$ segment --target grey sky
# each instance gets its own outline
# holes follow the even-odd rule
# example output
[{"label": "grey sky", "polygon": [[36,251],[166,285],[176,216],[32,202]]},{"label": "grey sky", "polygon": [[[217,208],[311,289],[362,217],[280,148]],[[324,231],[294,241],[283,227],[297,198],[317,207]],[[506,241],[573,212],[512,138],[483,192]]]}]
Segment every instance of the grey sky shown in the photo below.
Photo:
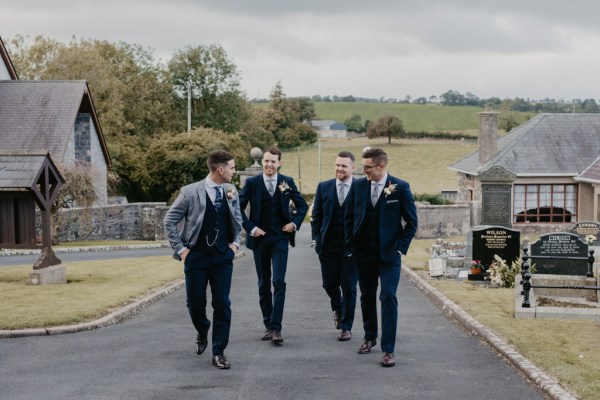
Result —
[{"label": "grey sky", "polygon": [[451,89],[485,98],[492,96],[565,99],[582,98],[600,98],[600,84],[597,76],[600,71],[600,2],[589,0],[556,1],[508,0],[503,1],[445,0],[332,0],[106,0],[102,1],[32,0],[0,0],[0,34],[5,40],[17,34],[33,36],[40,34],[62,41],[69,41],[72,36],[141,44],[154,50],[155,58],[167,61],[175,50],[190,45],[217,43],[224,47],[241,72],[243,87],[249,98],[266,96],[280,79],[288,96],[337,95],[395,98],[439,95]]}]

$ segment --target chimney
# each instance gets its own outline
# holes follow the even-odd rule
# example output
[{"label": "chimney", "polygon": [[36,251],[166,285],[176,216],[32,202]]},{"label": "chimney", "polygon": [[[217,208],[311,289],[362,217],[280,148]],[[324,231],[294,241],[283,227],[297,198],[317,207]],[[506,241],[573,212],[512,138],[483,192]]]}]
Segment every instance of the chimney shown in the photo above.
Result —
[{"label": "chimney", "polygon": [[492,111],[487,107],[485,111],[478,113],[480,121],[480,127],[478,143],[479,145],[479,165],[483,165],[494,156],[495,156],[498,150],[497,143],[497,137],[499,113]]}]

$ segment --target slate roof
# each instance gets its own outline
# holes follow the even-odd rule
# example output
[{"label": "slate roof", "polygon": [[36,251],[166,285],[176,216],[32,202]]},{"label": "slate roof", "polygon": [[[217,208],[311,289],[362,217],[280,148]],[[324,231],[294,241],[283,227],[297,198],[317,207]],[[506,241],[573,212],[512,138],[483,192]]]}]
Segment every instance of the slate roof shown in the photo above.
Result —
[{"label": "slate roof", "polygon": [[574,179],[578,181],[582,181],[592,183],[600,183],[600,157],[598,157],[592,164],[577,177]]},{"label": "slate roof", "polygon": [[11,79],[18,80],[18,76],[15,69],[11,59],[4,44],[0,36],[0,58],[4,63],[6,67],[11,78]]},{"label": "slate roof", "polygon": [[600,154],[600,114],[550,114],[544,113],[537,116],[512,130],[504,136],[498,139],[498,153],[483,165],[479,166],[479,151],[475,151],[464,158],[448,166],[448,168],[460,172],[476,175],[492,166],[497,165],[501,166],[520,177],[545,176],[577,176],[594,162]]},{"label": "slate roof", "polygon": [[9,154],[0,154],[0,190],[5,189],[30,189],[35,184],[48,154]]},{"label": "slate roof", "polygon": [[0,152],[15,151],[32,153],[49,152],[54,160],[61,163],[68,147],[68,142],[73,131],[76,118],[78,112],[90,113],[99,139],[107,166],[110,167],[110,157],[97,118],[86,81],[14,81],[2,80],[0,84]]}]

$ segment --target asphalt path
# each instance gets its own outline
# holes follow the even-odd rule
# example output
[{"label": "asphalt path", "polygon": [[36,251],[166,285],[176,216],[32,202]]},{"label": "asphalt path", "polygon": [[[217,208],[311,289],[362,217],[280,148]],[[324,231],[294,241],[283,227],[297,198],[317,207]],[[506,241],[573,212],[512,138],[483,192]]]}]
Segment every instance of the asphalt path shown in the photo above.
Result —
[{"label": "asphalt path", "polygon": [[[287,277],[287,295],[282,334],[286,341],[281,347],[261,340],[263,329],[258,303],[256,276],[250,251],[235,261],[232,294],[233,317],[230,343],[225,352],[231,363],[231,370],[219,370],[210,363],[210,345],[204,355],[194,354],[195,333],[185,307],[185,290],[179,290],[121,323],[90,331],[52,336],[36,336],[0,339],[0,399],[188,399],[389,399],[543,399],[544,395],[478,337],[470,335],[433,305],[428,298],[404,277],[398,290],[399,316],[395,368],[380,367],[381,352],[378,345],[371,354],[357,355],[362,336],[361,312],[357,306],[353,340],[346,342],[338,342],[327,297],[322,287],[318,259],[309,245],[308,228],[300,232],[297,247],[290,250]],[[173,260],[166,267],[181,268],[181,264]]]},{"label": "asphalt path", "polygon": [[[55,250],[55,254],[63,263],[93,260],[100,260],[149,257],[172,255],[172,251],[170,247],[156,247],[154,248],[122,249],[118,250],[88,250],[68,252],[60,252]],[[20,255],[0,256],[0,266],[31,265],[39,258],[39,254],[32,254],[30,255]]]}]

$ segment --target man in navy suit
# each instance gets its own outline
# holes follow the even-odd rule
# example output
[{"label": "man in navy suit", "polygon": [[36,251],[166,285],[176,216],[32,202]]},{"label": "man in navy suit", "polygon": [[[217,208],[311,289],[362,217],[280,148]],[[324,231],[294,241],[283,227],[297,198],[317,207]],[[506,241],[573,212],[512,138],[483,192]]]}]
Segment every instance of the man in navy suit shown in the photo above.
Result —
[{"label": "man in navy suit", "polygon": [[368,354],[375,345],[378,333],[377,304],[377,291],[379,281],[381,285],[379,298],[381,302],[381,349],[383,353],[381,364],[385,367],[395,366],[394,354],[397,323],[397,308],[398,304],[396,294],[400,278],[401,262],[401,255],[406,254],[417,229],[417,214],[413,196],[408,183],[388,174],[387,169],[387,154],[380,148],[369,148],[362,153],[362,166],[367,178],[357,179],[348,200],[345,217],[346,253],[356,260],[361,294],[360,300],[365,334],[363,343],[358,350],[359,354]]},{"label": "man in navy suit", "polygon": [[[252,250],[258,279],[259,302],[266,331],[261,340],[269,340],[280,345],[284,340],[281,334],[286,288],[285,278],[289,245],[295,246],[295,233],[300,227],[308,209],[307,203],[298,190],[292,178],[278,173],[278,169],[281,165],[281,151],[272,145],[264,150],[262,161],[263,174],[249,178],[240,194],[240,204],[244,228],[247,232],[246,247]],[[290,202],[295,206],[296,214],[290,214]],[[246,216],[245,209],[250,204],[250,217]]]},{"label": "man in navy suit", "polygon": [[[231,310],[230,293],[234,256],[239,247],[242,223],[238,194],[235,186],[230,184],[232,177],[235,173],[235,164],[233,156],[225,150],[218,150],[210,153],[207,162],[210,173],[205,179],[183,187],[164,218],[164,227],[166,235],[174,251],[174,258],[184,262],[184,268],[188,310],[197,333],[196,340],[196,354],[202,354],[208,345],[207,336],[211,323],[206,314],[206,294],[207,284],[211,286],[213,314],[212,348],[213,354],[212,364],[221,369],[229,369],[230,365],[224,354],[229,338],[231,318]],[[181,231],[177,228],[180,221],[184,221]]]},{"label": "man in navy suit", "polygon": [[344,214],[347,203],[345,199],[349,196],[353,180],[352,173],[355,167],[355,159],[353,154],[347,151],[343,151],[338,154],[335,163],[336,178],[325,181],[318,184],[314,200],[311,221],[313,243],[321,265],[323,287],[330,298],[336,329],[342,329],[338,340],[343,341],[350,340],[355,311],[357,274],[354,258],[344,256]]}]

